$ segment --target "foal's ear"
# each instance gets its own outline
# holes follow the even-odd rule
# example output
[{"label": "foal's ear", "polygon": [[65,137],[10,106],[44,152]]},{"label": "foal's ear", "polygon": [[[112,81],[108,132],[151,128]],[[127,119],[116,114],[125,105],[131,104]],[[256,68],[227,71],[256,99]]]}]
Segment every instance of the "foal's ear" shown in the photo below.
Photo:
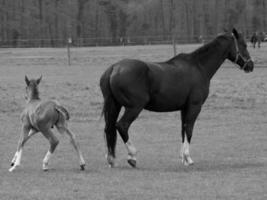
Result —
[{"label": "foal's ear", "polygon": [[232,32],[236,39],[240,38],[239,37],[239,34],[235,28],[233,28]]},{"label": "foal's ear", "polygon": [[39,86],[39,82],[40,83],[42,79],[42,74],[39,79],[36,80],[36,81]]},{"label": "foal's ear", "polygon": [[30,82],[27,76],[25,74],[25,80],[27,87],[30,83]]}]

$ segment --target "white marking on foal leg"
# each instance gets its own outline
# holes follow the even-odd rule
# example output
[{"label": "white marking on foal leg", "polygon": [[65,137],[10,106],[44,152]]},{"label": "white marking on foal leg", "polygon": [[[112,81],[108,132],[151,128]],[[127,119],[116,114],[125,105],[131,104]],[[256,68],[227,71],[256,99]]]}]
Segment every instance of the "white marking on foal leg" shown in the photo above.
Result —
[{"label": "white marking on foal leg", "polygon": [[83,157],[81,152],[79,152],[80,162],[81,171],[82,170],[84,170],[85,165],[85,161]]},{"label": "white marking on foal leg", "polygon": [[187,139],[187,137],[185,134],[185,138],[182,149],[182,162],[185,166],[192,165],[194,163],[190,156],[190,152],[189,147],[190,145]]},{"label": "white marking on foal leg", "polygon": [[15,158],[14,165],[9,169],[9,173],[10,172],[14,171],[16,167],[20,165],[21,161],[22,153],[22,149],[19,150],[19,151],[15,153],[15,155],[13,159]]},{"label": "white marking on foal leg", "polygon": [[16,150],[14,157],[12,158],[11,165],[13,166],[15,163],[17,156],[18,152]]},{"label": "white marking on foal leg", "polygon": [[21,148],[18,153],[17,155],[17,159],[16,160],[15,165],[18,165],[16,166],[20,165],[21,161],[22,153],[22,148]]},{"label": "white marking on foal leg", "polygon": [[28,137],[30,137],[36,133],[38,131],[36,131],[32,129],[31,128],[28,134]]},{"label": "white marking on foal leg", "polygon": [[85,168],[85,162],[81,151],[78,143],[75,138],[75,135],[66,128],[66,132],[68,133],[70,137],[70,141],[77,153],[79,158],[81,170],[84,170]]},{"label": "white marking on foal leg", "polygon": [[52,155],[52,154],[48,149],[48,151],[45,156],[43,160],[43,170],[46,171],[48,170],[48,162]]}]

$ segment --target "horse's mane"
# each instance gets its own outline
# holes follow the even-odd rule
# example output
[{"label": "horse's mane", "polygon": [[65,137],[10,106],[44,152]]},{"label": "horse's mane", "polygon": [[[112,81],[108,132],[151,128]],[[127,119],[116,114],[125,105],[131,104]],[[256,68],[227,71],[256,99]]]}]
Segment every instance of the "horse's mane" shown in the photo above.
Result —
[{"label": "horse's mane", "polygon": [[218,36],[214,39],[206,44],[200,47],[191,53],[193,55],[205,54],[215,50],[220,46],[220,41],[223,39],[228,39],[229,37],[229,35],[227,34],[223,34]]},{"label": "horse's mane", "polygon": [[185,59],[190,57],[190,59],[201,59],[203,56],[203,58],[207,55],[208,55],[212,52],[218,50],[218,49],[221,45],[220,41],[224,39],[228,39],[229,38],[229,34],[223,34],[216,37],[216,38],[204,45],[198,48],[192,52],[190,53],[182,53],[175,56],[166,62],[172,62],[177,59]]}]

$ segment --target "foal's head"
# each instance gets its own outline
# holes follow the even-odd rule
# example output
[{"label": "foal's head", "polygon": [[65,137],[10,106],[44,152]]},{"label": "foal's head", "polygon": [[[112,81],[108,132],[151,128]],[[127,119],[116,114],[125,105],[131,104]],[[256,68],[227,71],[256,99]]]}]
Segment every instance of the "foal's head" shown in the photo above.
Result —
[{"label": "foal's head", "polygon": [[41,75],[40,78],[36,79],[33,79],[29,80],[27,76],[25,76],[26,88],[26,94],[25,99],[28,101],[35,99],[40,99],[39,97],[39,93],[38,86],[41,81],[42,77]]},{"label": "foal's head", "polygon": [[243,37],[240,33],[238,33],[236,29],[233,29],[232,32],[232,41],[229,54],[228,57],[228,59],[240,66],[240,68],[246,72],[252,72],[254,67],[254,64],[251,58],[247,49],[247,45],[244,38]]}]

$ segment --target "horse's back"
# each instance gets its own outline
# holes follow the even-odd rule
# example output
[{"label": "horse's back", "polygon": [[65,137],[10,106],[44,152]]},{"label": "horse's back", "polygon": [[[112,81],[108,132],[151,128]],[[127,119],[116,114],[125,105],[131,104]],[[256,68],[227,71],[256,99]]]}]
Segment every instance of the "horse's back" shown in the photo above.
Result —
[{"label": "horse's back", "polygon": [[25,109],[24,113],[27,115],[31,125],[37,129],[50,128],[55,124],[58,119],[59,116],[57,111],[56,110],[57,102],[50,100],[48,101],[39,101],[31,102]]},{"label": "horse's back", "polygon": [[200,72],[195,65],[188,61],[187,55],[181,55],[176,63],[168,62],[157,63],[149,62],[144,62],[139,60],[129,59],[122,60],[112,66],[107,70],[112,70],[109,77],[110,87],[114,98],[123,106],[129,107],[142,106],[148,110],[160,112],[173,111],[181,109],[186,102],[191,92],[203,82]]}]

